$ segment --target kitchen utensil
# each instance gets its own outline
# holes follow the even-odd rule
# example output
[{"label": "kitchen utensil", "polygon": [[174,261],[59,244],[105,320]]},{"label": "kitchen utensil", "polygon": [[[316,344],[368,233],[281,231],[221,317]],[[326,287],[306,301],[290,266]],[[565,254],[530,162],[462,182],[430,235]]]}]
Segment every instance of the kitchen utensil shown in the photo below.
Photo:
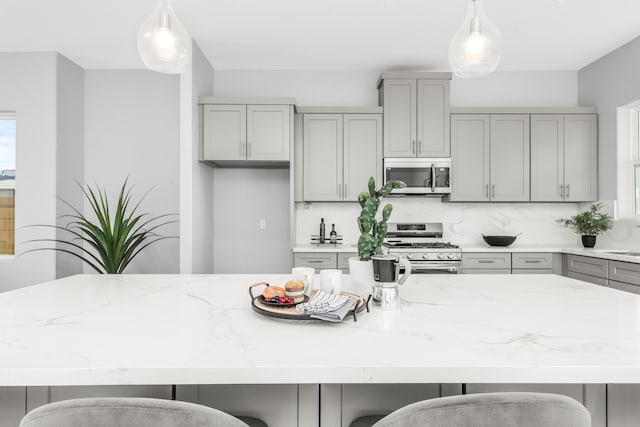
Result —
[{"label": "kitchen utensil", "polygon": [[[399,256],[389,254],[387,255],[376,255],[372,257],[374,274],[373,299],[375,305],[379,306],[384,310],[393,310],[400,307],[398,286],[403,284],[411,273],[411,264],[405,256]],[[400,267],[404,267],[405,270],[402,276],[399,275]]]},{"label": "kitchen utensil", "polygon": [[521,233],[511,236],[503,236],[497,235],[489,236],[482,234],[484,241],[491,246],[498,246],[505,247],[511,245]]}]

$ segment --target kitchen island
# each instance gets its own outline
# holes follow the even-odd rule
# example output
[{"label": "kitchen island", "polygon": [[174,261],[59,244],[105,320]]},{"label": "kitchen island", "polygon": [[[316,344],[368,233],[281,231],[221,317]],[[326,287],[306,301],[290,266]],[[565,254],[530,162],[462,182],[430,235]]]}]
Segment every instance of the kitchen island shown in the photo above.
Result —
[{"label": "kitchen island", "polygon": [[[640,297],[556,275],[413,275],[400,290],[402,309],[394,311],[371,310],[337,324],[318,321],[290,321],[265,317],[251,310],[248,286],[258,280],[283,285],[290,275],[78,275],[0,294],[0,386],[11,387],[125,385],[157,386],[177,384],[185,387],[201,384],[236,385],[295,385],[299,403],[303,394],[316,401],[318,384],[326,385],[327,394],[339,384],[481,384],[527,383],[554,384],[640,384]],[[344,289],[349,290],[349,276],[345,276]]]}]

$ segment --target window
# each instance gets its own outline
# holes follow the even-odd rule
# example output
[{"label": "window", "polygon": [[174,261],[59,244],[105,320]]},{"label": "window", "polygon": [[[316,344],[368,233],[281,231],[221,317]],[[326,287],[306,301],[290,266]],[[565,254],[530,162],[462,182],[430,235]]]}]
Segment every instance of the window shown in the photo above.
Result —
[{"label": "window", "polygon": [[640,216],[640,107],[631,108],[630,126],[631,124],[630,134],[631,148],[630,152],[631,158],[631,171],[632,183],[633,211],[635,216]]},{"label": "window", "polygon": [[15,225],[15,177],[16,169],[15,165],[16,133],[16,121],[15,114],[11,113],[4,113],[0,112],[0,255],[14,255]]}]

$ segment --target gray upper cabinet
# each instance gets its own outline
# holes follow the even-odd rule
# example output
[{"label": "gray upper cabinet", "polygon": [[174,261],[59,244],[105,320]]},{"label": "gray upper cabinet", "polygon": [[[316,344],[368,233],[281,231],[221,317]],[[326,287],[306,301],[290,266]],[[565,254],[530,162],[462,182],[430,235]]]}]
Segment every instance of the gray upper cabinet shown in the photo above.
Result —
[{"label": "gray upper cabinet", "polygon": [[573,202],[597,200],[597,114],[533,114],[531,118],[531,201],[568,201]]},{"label": "gray upper cabinet", "polygon": [[529,116],[525,114],[453,114],[451,118],[452,188],[451,201],[529,201]]},{"label": "gray upper cabinet", "polygon": [[450,123],[450,73],[399,73],[382,73],[379,82],[380,105],[384,106],[384,157],[450,157],[449,135]]},{"label": "gray upper cabinet", "polygon": [[270,98],[250,98],[245,101],[257,101],[253,103],[242,103],[244,98],[201,97],[199,101],[202,106],[202,135],[200,160],[222,166],[257,165],[283,165],[288,163],[290,158],[290,147],[293,137],[293,99],[273,99],[274,104],[269,104]]},{"label": "gray upper cabinet", "polygon": [[382,114],[317,114],[311,113],[303,116],[303,201],[356,201],[358,193],[366,189],[369,177],[373,176],[381,183],[382,163]]}]

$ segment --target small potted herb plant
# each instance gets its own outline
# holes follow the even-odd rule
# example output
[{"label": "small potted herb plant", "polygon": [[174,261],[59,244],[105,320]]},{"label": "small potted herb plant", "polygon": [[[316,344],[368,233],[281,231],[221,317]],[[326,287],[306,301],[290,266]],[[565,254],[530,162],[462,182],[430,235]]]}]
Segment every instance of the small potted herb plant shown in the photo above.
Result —
[{"label": "small potted herb plant", "polygon": [[582,235],[581,237],[584,248],[594,248],[596,241],[596,237],[612,227],[612,217],[606,213],[601,211],[601,203],[595,203],[590,206],[589,210],[578,214],[568,219],[559,219],[565,226],[570,228],[575,232]]},{"label": "small potted herb plant", "polygon": [[361,233],[358,243],[358,257],[349,258],[349,270],[353,286],[357,289],[359,294],[364,294],[370,290],[373,283],[373,268],[371,256],[382,253],[382,244],[387,232],[387,223],[392,211],[392,206],[389,202],[382,208],[382,217],[379,221],[376,217],[380,204],[380,199],[389,195],[394,188],[406,187],[406,184],[400,181],[388,181],[380,190],[375,190],[375,179],[371,176],[368,182],[368,191],[361,192],[358,196],[358,201],[362,209],[357,219],[358,226]]}]

